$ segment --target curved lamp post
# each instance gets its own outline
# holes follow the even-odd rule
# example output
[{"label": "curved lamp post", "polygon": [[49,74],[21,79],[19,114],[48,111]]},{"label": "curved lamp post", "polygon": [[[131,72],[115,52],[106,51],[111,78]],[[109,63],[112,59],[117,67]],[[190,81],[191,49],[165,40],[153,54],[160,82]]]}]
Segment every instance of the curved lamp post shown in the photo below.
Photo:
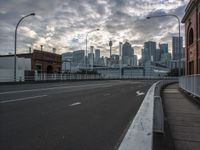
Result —
[{"label": "curved lamp post", "polygon": [[169,17],[167,16],[175,17],[177,19],[179,27],[179,46],[178,51],[179,57],[179,61],[178,65],[179,63],[178,68],[179,66],[178,71],[179,69],[178,75],[181,76],[181,68],[180,70],[181,66],[180,67],[181,59],[181,49],[180,45],[181,47],[180,38],[180,20],[178,16],[173,14],[163,14],[165,15],[151,16],[145,17],[148,19],[160,17]]},{"label": "curved lamp post", "polygon": [[88,59],[87,54],[87,38],[90,32],[91,33],[97,31],[99,31],[99,29],[94,29],[96,30],[92,30],[88,32],[87,31],[86,38],[86,59],[85,57],[86,61],[85,59],[86,63],[85,61],[86,67],[86,76],[87,74],[87,57]]},{"label": "curved lamp post", "polygon": [[35,14],[36,13],[33,13],[29,14],[21,18],[17,24],[15,30],[15,39],[14,43],[15,41],[14,46],[14,80],[16,83],[16,54],[17,40],[17,30],[19,25],[22,20],[30,16],[34,16]]}]

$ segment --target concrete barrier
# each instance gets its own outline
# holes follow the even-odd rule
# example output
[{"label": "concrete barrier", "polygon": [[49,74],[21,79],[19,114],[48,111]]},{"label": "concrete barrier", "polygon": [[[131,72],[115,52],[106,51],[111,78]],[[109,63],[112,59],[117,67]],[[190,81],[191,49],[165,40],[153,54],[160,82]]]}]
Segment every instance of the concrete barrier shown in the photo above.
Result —
[{"label": "concrete barrier", "polygon": [[178,81],[173,81],[170,80],[166,81],[159,81],[153,84],[149,90],[148,91],[139,109],[124,138],[118,149],[119,150],[152,150],[153,148],[153,133],[156,132],[164,133],[164,116],[161,97],[160,96],[160,91],[162,87],[166,85]]}]

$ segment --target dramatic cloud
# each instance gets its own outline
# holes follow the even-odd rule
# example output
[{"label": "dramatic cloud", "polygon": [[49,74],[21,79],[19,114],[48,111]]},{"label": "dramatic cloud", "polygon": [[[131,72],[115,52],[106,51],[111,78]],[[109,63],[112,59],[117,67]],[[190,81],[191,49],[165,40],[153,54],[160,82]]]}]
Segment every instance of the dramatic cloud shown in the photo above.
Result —
[{"label": "dramatic cloud", "polygon": [[[168,42],[171,47],[171,38],[173,35],[177,35],[178,28],[178,24],[176,19],[172,17],[158,18],[147,20],[146,17],[152,15],[158,15],[171,13],[177,15],[181,18],[183,17],[185,8],[189,0],[47,0],[49,1],[43,0],[0,0],[0,54],[8,54],[9,52],[13,53],[14,41],[14,32],[16,24],[22,16],[30,13],[35,12],[36,16],[29,17],[23,20],[20,25],[18,31],[18,42],[17,49],[18,53],[23,52],[28,52],[28,47],[39,49],[40,45],[44,45],[44,49],[51,52],[52,48],[56,48],[58,53],[61,53],[81,49],[85,49],[85,44],[86,32],[99,28],[101,30],[99,31],[88,34],[88,48],[92,45],[101,49],[101,54],[106,56],[109,54],[108,49],[109,49],[108,44],[109,40],[113,40],[113,52],[117,54],[119,42],[129,41],[134,48],[137,55],[140,55],[141,50],[145,41],[152,40],[158,42]],[[182,24],[181,34],[184,35],[184,28]]]}]

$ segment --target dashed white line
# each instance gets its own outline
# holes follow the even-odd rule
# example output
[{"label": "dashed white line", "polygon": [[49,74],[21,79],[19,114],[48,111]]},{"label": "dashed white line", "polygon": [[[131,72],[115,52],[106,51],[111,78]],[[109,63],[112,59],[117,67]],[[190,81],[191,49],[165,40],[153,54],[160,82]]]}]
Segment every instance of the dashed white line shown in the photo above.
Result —
[{"label": "dashed white line", "polygon": [[82,104],[79,102],[77,102],[69,105],[70,107]]},{"label": "dashed white line", "polygon": [[22,101],[30,99],[39,98],[48,96],[46,95],[39,95],[37,96],[28,97],[16,99],[6,100],[0,101],[0,104],[9,103],[11,102]]},{"label": "dashed white line", "polygon": [[106,94],[103,95],[105,96],[110,96],[111,94],[110,93],[106,93]]}]

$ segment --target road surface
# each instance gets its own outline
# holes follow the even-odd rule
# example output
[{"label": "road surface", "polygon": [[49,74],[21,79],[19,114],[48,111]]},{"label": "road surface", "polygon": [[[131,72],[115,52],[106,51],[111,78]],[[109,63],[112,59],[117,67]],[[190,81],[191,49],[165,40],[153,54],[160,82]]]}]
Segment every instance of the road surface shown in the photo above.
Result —
[{"label": "road surface", "polygon": [[125,133],[127,128],[137,112],[147,91],[153,83],[152,81],[79,81],[77,82],[68,82],[48,83],[32,84],[10,85],[0,85],[0,149],[3,150],[81,150],[112,150],[117,148]]}]

